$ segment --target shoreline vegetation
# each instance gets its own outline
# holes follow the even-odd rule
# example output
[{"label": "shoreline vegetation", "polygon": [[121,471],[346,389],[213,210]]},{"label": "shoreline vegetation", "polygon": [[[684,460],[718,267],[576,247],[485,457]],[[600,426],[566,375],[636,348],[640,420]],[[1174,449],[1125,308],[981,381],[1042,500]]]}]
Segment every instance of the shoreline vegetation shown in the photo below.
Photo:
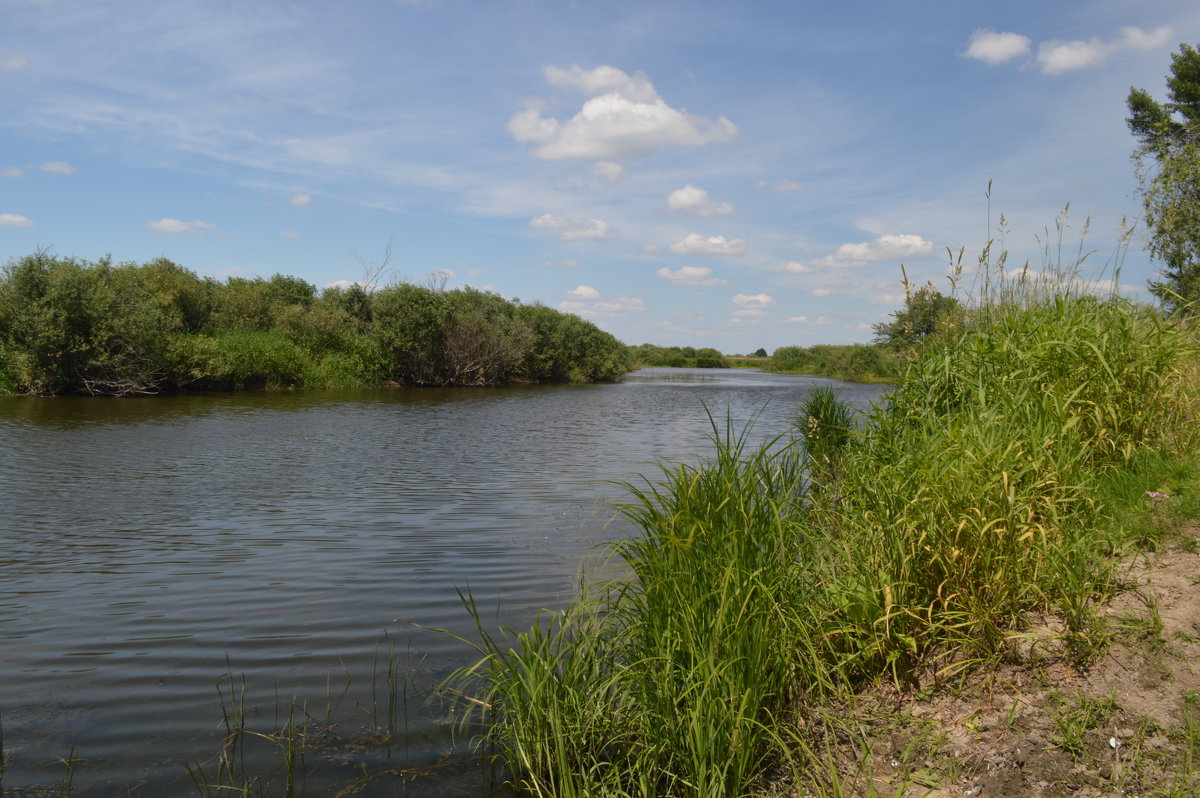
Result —
[{"label": "shoreline vegetation", "polygon": [[561,384],[617,381],[631,369],[643,367],[758,368],[769,372],[817,376],[855,382],[895,382],[905,363],[903,349],[883,344],[788,346],[752,355],[725,355],[713,348],[643,344],[631,348],[584,319],[538,304],[528,305],[477,289],[403,283],[379,286],[372,281],[319,290],[299,278],[277,274],[268,279],[232,277],[222,281],[204,277],[163,258],[139,264],[54,256],[42,251],[11,261],[0,272],[0,394],[142,396],[164,393],[302,388],[349,388],[388,385],[433,386],[489,386],[518,382]]},{"label": "shoreline vegetation", "polygon": [[628,348],[607,332],[574,315],[469,288],[447,290],[436,284],[352,285],[321,290],[296,277],[205,279],[165,258],[140,264],[114,264],[107,258],[92,262],[40,252],[9,262],[0,273],[0,393],[132,396],[169,392],[277,388],[346,388],[376,385],[487,386],[509,382],[576,383],[617,381],[631,366]]},{"label": "shoreline vegetation", "polygon": [[[454,694],[470,696],[464,728],[495,753],[518,792],[539,796],[972,795],[1080,794],[1194,795],[1200,788],[1200,690],[1191,663],[1200,653],[1196,615],[1164,625],[1156,599],[1124,600],[1140,583],[1130,563],[1177,552],[1195,558],[1200,470],[1194,461],[1200,362],[1194,328],[1184,320],[1112,295],[1098,297],[1078,275],[1083,260],[1012,273],[983,253],[975,291],[913,346],[887,404],[856,420],[832,393],[816,391],[798,407],[793,433],[755,449],[730,421],[713,421],[714,455],[701,465],[664,466],[658,478],[631,483],[620,513],[642,531],[610,551],[624,576],[588,586],[565,612],[543,612],[527,630],[489,630],[474,609],[482,658],[452,678]],[[1088,693],[1084,679],[1120,658],[1151,668],[1153,709],[1124,692]],[[1005,754],[970,746],[986,720],[1009,730]],[[939,722],[927,709],[959,701]]]}]

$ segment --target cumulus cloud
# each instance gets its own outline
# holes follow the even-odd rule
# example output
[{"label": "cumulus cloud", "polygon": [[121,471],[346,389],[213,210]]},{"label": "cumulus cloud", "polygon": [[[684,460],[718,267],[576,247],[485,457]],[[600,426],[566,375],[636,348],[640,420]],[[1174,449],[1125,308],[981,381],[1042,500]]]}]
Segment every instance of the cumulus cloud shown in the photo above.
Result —
[{"label": "cumulus cloud", "polygon": [[978,29],[971,35],[967,50],[962,54],[967,57],[995,65],[1020,57],[1029,55],[1031,51],[1031,40],[1025,36],[1009,32],[997,32],[986,29]]},{"label": "cumulus cloud", "polygon": [[41,170],[48,173],[59,174],[74,174],[77,170],[67,162],[63,161],[47,161],[40,166]]},{"label": "cumulus cloud", "polygon": [[845,268],[861,266],[873,261],[923,257],[932,253],[934,244],[921,236],[913,234],[891,234],[881,236],[869,242],[843,244],[832,254],[812,261],[802,262],[789,262],[784,269],[791,273],[806,273],[829,268]]},{"label": "cumulus cloud", "polygon": [[1114,53],[1126,50],[1149,50],[1165,45],[1173,32],[1170,27],[1161,27],[1149,33],[1136,27],[1123,28],[1115,40],[1107,43],[1096,36],[1086,41],[1051,41],[1042,43],[1038,48],[1037,59],[1041,72],[1052,75],[1098,66]]},{"label": "cumulus cloud", "polygon": [[644,299],[623,295],[609,299],[603,299],[599,291],[589,286],[581,285],[566,294],[569,298],[558,305],[560,310],[591,318],[612,317],[631,312],[640,312],[646,309]]},{"label": "cumulus cloud", "polygon": [[728,215],[734,212],[733,204],[727,202],[719,203],[710,200],[708,191],[689,184],[684,187],[673,191],[668,195],[666,206],[668,210],[677,211],[683,211],[700,216]]},{"label": "cumulus cloud", "polygon": [[830,288],[816,288],[811,291],[811,295],[817,297],[823,297],[831,295],[834,291]]},{"label": "cumulus cloud", "polygon": [[724,236],[717,236],[705,237],[695,233],[691,233],[687,237],[669,246],[669,252],[676,254],[740,255],[747,250],[747,243],[741,239],[726,240]]},{"label": "cumulus cloud", "polygon": [[637,72],[632,76],[617,68],[603,64],[591,70],[585,70],[574,64],[569,70],[550,65],[543,69],[543,77],[552,85],[565,88],[575,88],[589,95],[614,94],[635,102],[653,102],[658,99],[658,94],[644,73]]},{"label": "cumulus cloud", "polygon": [[34,227],[34,222],[25,216],[21,215],[6,213],[0,213],[0,227]]},{"label": "cumulus cloud", "polygon": [[599,161],[593,165],[592,170],[594,176],[601,181],[608,183],[616,183],[625,175],[625,169],[621,164],[610,161]]},{"label": "cumulus cloud", "polygon": [[579,221],[547,213],[532,219],[530,225],[535,228],[544,229],[557,229],[561,231],[559,235],[559,240],[596,240],[613,239],[617,237],[616,231],[607,222],[596,219],[590,219]]},{"label": "cumulus cloud", "polygon": [[834,323],[832,318],[825,316],[819,316],[815,318],[811,318],[807,316],[800,316],[790,317],[786,320],[790,323],[817,325],[826,325]]},{"label": "cumulus cloud", "polygon": [[311,195],[307,194],[299,193],[289,199],[289,204],[293,206],[303,207],[311,204]]},{"label": "cumulus cloud", "polygon": [[659,268],[656,273],[663,279],[682,285],[695,286],[711,286],[728,284],[729,280],[711,277],[711,269],[707,267],[684,266],[673,272],[667,267]]},{"label": "cumulus cloud", "polygon": [[623,295],[610,300],[594,302],[591,312],[595,315],[610,315],[631,312],[640,312],[646,309],[644,300]]},{"label": "cumulus cloud", "polygon": [[761,310],[774,305],[775,301],[771,296],[764,294],[746,295],[748,294],[736,294],[732,299],[733,303],[743,310]]},{"label": "cumulus cloud", "polygon": [[599,299],[601,295],[599,291],[591,286],[584,285],[580,285],[566,293],[566,296],[576,299],[589,300]]},{"label": "cumulus cloud", "polygon": [[208,230],[215,229],[213,225],[199,220],[188,222],[166,217],[160,220],[147,222],[147,227],[158,231],[173,234],[180,234],[199,233]]},{"label": "cumulus cloud", "polygon": [[24,172],[20,168],[11,166],[0,169],[0,176],[7,178],[20,178],[24,176]]},{"label": "cumulus cloud", "polygon": [[715,121],[687,114],[666,104],[645,75],[636,72],[632,77],[619,69],[605,65],[586,71],[576,65],[567,70],[549,65],[542,72],[550,85],[577,89],[591,96],[571,119],[565,121],[543,116],[539,107],[529,107],[512,115],[506,128],[516,141],[535,144],[534,154],[543,160],[578,158],[609,161],[618,161],[654,152],[669,146],[699,145],[730,140],[737,134],[737,127],[724,116]]},{"label": "cumulus cloud", "polygon": [[28,66],[28,59],[22,55],[15,54],[6,56],[0,56],[0,72],[12,72],[24,69]]},{"label": "cumulus cloud", "polygon": [[[1170,40],[1172,29],[1164,26],[1149,32],[1137,27],[1125,27],[1110,42],[1096,36],[1086,40],[1055,40],[1043,42],[1037,47],[1036,62],[1042,74],[1053,75],[1099,66],[1112,54],[1126,50],[1151,50],[1162,46]],[[963,56],[994,65],[1020,58],[1027,58],[1031,53],[1031,41],[1028,37],[1014,33],[1001,33],[981,28],[972,35]]]},{"label": "cumulus cloud", "polygon": [[769,189],[781,192],[790,192],[803,190],[805,186],[801,183],[785,179],[773,180],[775,181],[760,180],[754,185],[758,189]]}]

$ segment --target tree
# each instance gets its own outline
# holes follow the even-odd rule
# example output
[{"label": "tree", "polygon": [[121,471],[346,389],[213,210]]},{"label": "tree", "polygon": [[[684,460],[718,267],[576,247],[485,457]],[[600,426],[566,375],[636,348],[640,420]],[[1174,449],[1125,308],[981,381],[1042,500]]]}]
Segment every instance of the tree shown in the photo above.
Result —
[{"label": "tree", "polygon": [[1194,312],[1200,299],[1200,51],[1182,43],[1178,53],[1173,53],[1170,74],[1166,80],[1168,101],[1160,104],[1144,89],[1132,88],[1127,100],[1130,115],[1126,120],[1139,145],[1134,154],[1149,232],[1151,254],[1162,262],[1164,280],[1150,283],[1151,291],[1169,306]]},{"label": "tree", "polygon": [[928,284],[906,294],[904,309],[891,314],[895,321],[873,325],[876,343],[899,349],[911,346],[930,336],[960,312],[960,303],[954,297],[943,295],[933,285]]},{"label": "tree", "polygon": [[760,348],[754,352],[754,357],[765,358],[769,356],[765,348]]}]

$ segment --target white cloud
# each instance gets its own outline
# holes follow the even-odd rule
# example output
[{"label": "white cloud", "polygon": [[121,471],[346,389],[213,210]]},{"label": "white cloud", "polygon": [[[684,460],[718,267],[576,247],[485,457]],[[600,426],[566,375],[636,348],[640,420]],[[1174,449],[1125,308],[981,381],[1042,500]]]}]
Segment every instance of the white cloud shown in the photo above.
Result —
[{"label": "white cloud", "polygon": [[171,218],[165,217],[161,220],[148,222],[146,227],[166,233],[177,234],[198,233],[207,230],[215,229],[213,225],[199,220],[187,222]]},{"label": "white cloud", "polygon": [[764,294],[749,295],[745,294],[736,294],[732,299],[733,303],[743,310],[760,310],[774,305],[775,301],[771,296]]},{"label": "white cloud", "polygon": [[1119,37],[1111,42],[1105,42],[1096,36],[1086,41],[1050,41],[1042,43],[1038,48],[1037,59],[1041,71],[1045,74],[1054,75],[1101,65],[1111,54],[1127,49],[1146,50],[1154,49],[1167,43],[1172,33],[1171,27],[1161,27],[1149,33],[1136,27],[1128,27],[1121,30]]},{"label": "white cloud", "polygon": [[301,193],[295,195],[288,200],[289,204],[293,206],[303,207],[311,204],[311,195]]},{"label": "white cloud", "polygon": [[711,286],[728,284],[729,280],[711,277],[711,269],[707,267],[684,266],[673,272],[667,267],[659,268],[656,273],[663,279],[682,285],[697,286]]},{"label": "white cloud", "polygon": [[786,319],[790,323],[806,324],[815,325],[827,325],[833,323],[833,319],[826,316],[820,316],[814,319],[812,319],[807,316],[797,316]]},{"label": "white cloud", "polygon": [[297,239],[299,234],[294,231],[284,231],[279,234],[283,237],[291,239]]},{"label": "white cloud", "polygon": [[5,167],[0,170],[0,176],[7,178],[19,178],[24,177],[24,173],[19,167]]},{"label": "white cloud", "polygon": [[819,297],[823,297],[831,295],[833,292],[833,290],[829,288],[816,288],[810,292],[812,296]]},{"label": "white cloud", "polygon": [[691,233],[682,240],[671,245],[669,251],[675,254],[702,254],[725,255],[738,255],[744,253],[747,248],[746,242],[741,239],[726,240],[723,236],[704,237],[696,233]]},{"label": "white cloud", "polygon": [[588,286],[581,285],[566,294],[572,298],[559,303],[560,310],[591,318],[604,317],[611,317],[630,312],[641,312],[647,310],[643,299],[624,295],[610,299],[601,299],[601,294],[595,289]]},{"label": "white cloud", "polygon": [[924,256],[932,252],[933,246],[931,242],[918,235],[910,234],[883,235],[870,242],[842,245],[835,253],[839,260],[871,261]]},{"label": "white cloud", "polygon": [[571,268],[580,265],[578,260],[571,258],[565,258],[555,262],[556,261],[547,260],[543,261],[542,266],[548,268]]},{"label": "white cloud", "polygon": [[775,181],[760,180],[754,185],[758,189],[770,189],[781,192],[790,192],[803,190],[805,186],[801,183],[785,179],[773,180]]},{"label": "white cloud", "polygon": [[566,292],[566,295],[575,299],[590,300],[599,299],[601,295],[599,291],[591,286],[583,285],[578,285],[576,288]]},{"label": "white cloud", "polygon": [[607,222],[596,219],[590,219],[579,221],[547,213],[532,219],[530,225],[535,228],[546,229],[558,229],[562,231],[559,236],[559,240],[601,240],[617,238],[617,233]]},{"label": "white cloud", "polygon": [[639,312],[647,310],[643,299],[623,295],[611,300],[595,302],[592,307],[592,312],[597,315],[613,314],[631,312]]},{"label": "white cloud", "polygon": [[592,168],[593,175],[598,179],[607,183],[616,183],[625,175],[625,169],[621,164],[610,161],[599,161],[594,164]]},{"label": "white cloud", "polygon": [[7,213],[0,213],[0,227],[33,227],[35,223],[26,216]]},{"label": "white cloud", "polygon": [[552,117],[543,117],[538,107],[530,107],[511,116],[507,128],[515,140],[537,144],[533,154],[542,159],[584,158],[617,161],[654,152],[667,147],[729,141],[737,134],[737,127],[723,116],[716,121],[689,115],[666,104],[646,77],[639,72],[632,76],[604,64],[590,71],[574,66],[569,69],[548,66],[543,71],[546,80],[553,85],[579,89],[592,96],[571,119],[562,122]]},{"label": "white cloud", "polygon": [[1008,32],[1000,33],[986,29],[978,29],[971,35],[968,48],[963,55],[993,65],[1002,63],[1019,57],[1026,56],[1031,52],[1031,40],[1025,36]]},{"label": "white cloud", "polygon": [[642,252],[648,254],[652,254],[658,252],[659,248],[657,244],[650,243],[643,246]]},{"label": "white cloud", "polygon": [[689,184],[684,187],[671,192],[667,199],[666,206],[669,210],[680,210],[700,216],[727,215],[734,213],[733,205],[727,202],[719,203],[709,200],[709,193],[705,190]]},{"label": "white cloud", "polygon": [[576,88],[589,95],[614,94],[635,102],[653,102],[658,99],[658,94],[646,76],[639,71],[632,76],[612,66],[602,65],[590,70],[585,70],[574,64],[569,70],[549,65],[543,68],[543,77],[552,85],[567,88]]},{"label": "white cloud", "polygon": [[466,273],[470,276],[480,276],[486,273],[487,269],[483,268],[469,268]]},{"label": "white cloud", "polygon": [[732,316],[740,318],[757,318],[767,315],[765,310],[757,309],[744,308],[732,312]]},{"label": "white cloud", "polygon": [[0,56],[0,72],[12,72],[24,69],[28,66],[28,59],[22,55],[15,54],[7,56]]},{"label": "white cloud", "polygon": [[68,163],[64,161],[47,161],[40,166],[41,170],[48,173],[59,174],[74,174],[77,170]]},{"label": "white cloud", "polygon": [[934,244],[921,236],[913,234],[887,234],[868,242],[843,244],[833,254],[807,262],[791,262],[784,268],[791,273],[805,273],[821,269],[858,267],[874,261],[925,257],[932,253]]}]

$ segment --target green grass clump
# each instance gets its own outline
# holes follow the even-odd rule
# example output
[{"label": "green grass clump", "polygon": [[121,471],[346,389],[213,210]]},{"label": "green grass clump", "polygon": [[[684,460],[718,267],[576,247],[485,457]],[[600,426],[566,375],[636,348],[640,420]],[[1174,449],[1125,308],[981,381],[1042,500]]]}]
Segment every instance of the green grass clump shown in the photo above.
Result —
[{"label": "green grass clump", "polygon": [[503,638],[485,636],[482,661],[460,674],[487,708],[487,735],[516,785],[535,795],[748,795],[762,789],[767,774],[837,791],[811,723],[859,687],[887,678],[904,687],[1013,655],[1027,612],[1054,611],[1064,620],[1067,650],[1083,662],[1097,655],[1109,637],[1092,607],[1118,587],[1110,554],[1145,541],[1121,518],[1146,505],[1145,486],[1171,477],[1169,464],[1191,450],[1196,347],[1191,331],[1154,311],[1119,298],[1092,296],[1068,275],[1055,282],[1001,273],[984,280],[983,298],[967,309],[956,327],[919,348],[889,400],[854,430],[836,396],[813,394],[797,412],[801,446],[781,443],[753,450],[727,426],[708,463],[666,469],[659,481],[632,487],[623,514],[643,531],[613,549],[628,577],[586,592],[566,613],[542,616],[531,630]]}]

